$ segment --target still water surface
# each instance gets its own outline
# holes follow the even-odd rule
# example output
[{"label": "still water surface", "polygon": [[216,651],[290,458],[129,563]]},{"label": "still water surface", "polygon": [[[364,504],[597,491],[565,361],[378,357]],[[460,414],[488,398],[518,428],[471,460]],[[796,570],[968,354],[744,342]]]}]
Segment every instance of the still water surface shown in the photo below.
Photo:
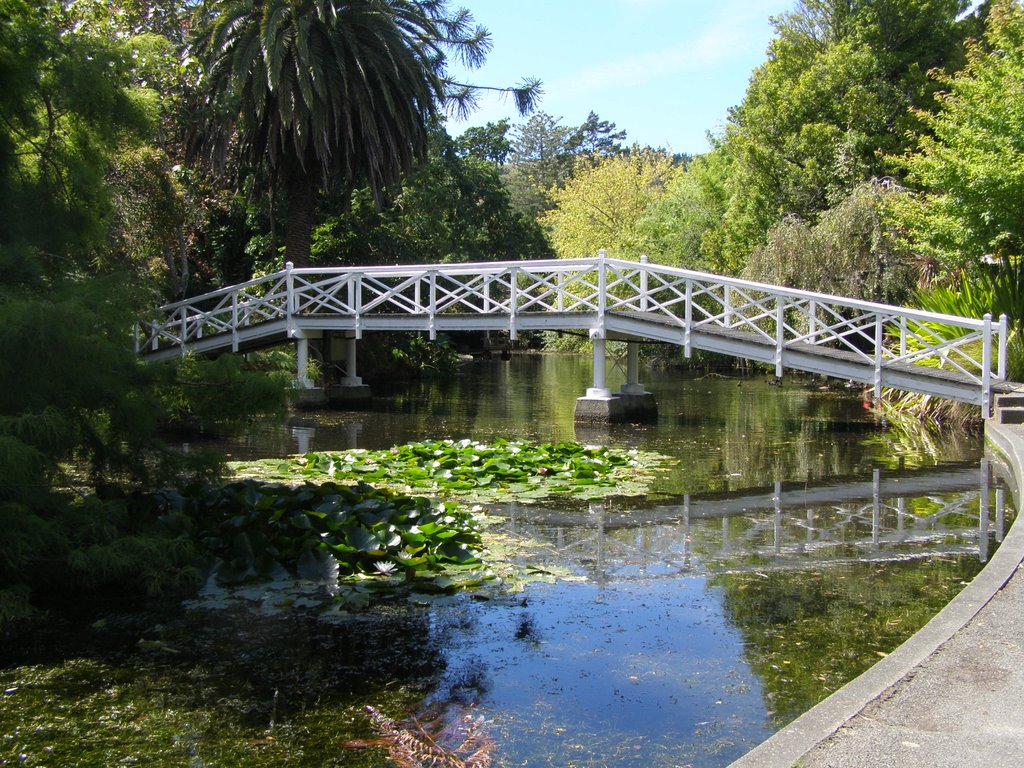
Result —
[{"label": "still water surface", "polygon": [[[493,764],[507,766],[724,766],[891,650],[945,604],[982,566],[1011,522],[1004,491],[982,455],[981,439],[951,436],[930,444],[901,440],[885,432],[855,394],[792,379],[779,388],[760,378],[689,377],[653,371],[643,382],[657,395],[660,415],[656,424],[574,427],[574,399],[588,386],[589,360],[568,356],[534,356],[473,364],[454,380],[378,390],[372,411],[356,413],[311,413],[284,424],[260,424],[228,449],[237,459],[353,447],[378,448],[425,438],[576,440],[657,451],[678,460],[646,499],[610,498],[599,504],[507,505],[496,509],[491,534],[511,547],[529,579],[521,593],[487,601],[463,594],[421,604],[385,606],[355,617],[321,614],[317,600],[255,587],[231,597],[208,593],[188,614],[153,627],[141,619],[110,619],[91,628],[100,636],[120,620],[136,643],[113,653],[67,651],[60,662],[33,662],[30,653],[11,657],[0,684],[37,693],[0,701],[0,761],[42,765],[100,765],[115,758],[157,765],[389,765],[381,748],[356,749],[349,741],[374,735],[362,707],[369,702],[395,717],[418,713],[431,726],[464,717],[481,718],[493,742]],[[54,704],[81,717],[74,762],[51,761],[72,749],[51,726]],[[110,730],[114,710],[132,712],[149,728]]]}]

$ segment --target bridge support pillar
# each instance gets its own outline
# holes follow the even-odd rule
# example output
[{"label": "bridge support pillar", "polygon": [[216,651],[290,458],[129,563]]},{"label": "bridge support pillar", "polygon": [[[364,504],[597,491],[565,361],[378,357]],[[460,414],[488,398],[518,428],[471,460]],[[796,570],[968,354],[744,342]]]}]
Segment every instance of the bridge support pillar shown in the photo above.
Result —
[{"label": "bridge support pillar", "polygon": [[638,381],[639,361],[639,344],[635,342],[627,342],[627,360],[626,381],[622,386],[618,394],[622,402],[627,421],[652,421],[657,419],[658,410],[655,395],[650,392]]},{"label": "bridge support pillar", "polygon": [[329,341],[327,358],[330,362],[343,361],[344,375],[335,383],[329,387],[328,398],[331,405],[342,407],[354,407],[367,404],[372,399],[372,392],[358,375],[357,358],[357,340],[354,333],[347,333],[343,336],[332,336]]},{"label": "bridge support pillar", "polygon": [[621,398],[613,394],[610,388],[606,387],[606,339],[597,332],[592,332],[593,360],[593,386],[587,389],[585,396],[577,398],[573,421],[587,423],[606,423],[624,421],[624,414]]},{"label": "bridge support pillar", "polygon": [[309,377],[309,366],[310,338],[319,338],[319,332],[312,333],[300,330],[295,332],[296,352],[296,376],[294,388],[299,393],[294,404],[301,409],[312,409],[323,406],[326,401],[323,387],[317,387]]}]

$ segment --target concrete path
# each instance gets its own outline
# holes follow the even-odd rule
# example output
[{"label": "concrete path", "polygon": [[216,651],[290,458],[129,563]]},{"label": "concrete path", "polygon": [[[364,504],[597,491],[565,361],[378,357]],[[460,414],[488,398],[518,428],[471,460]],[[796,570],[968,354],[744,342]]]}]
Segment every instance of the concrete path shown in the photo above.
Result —
[{"label": "concrete path", "polygon": [[[968,587],[919,632],[875,666],[732,764],[731,768],[1009,768],[1024,767],[1024,525],[1014,525],[990,562]],[[1024,479],[1024,427],[1004,425],[992,420],[986,426],[986,438],[1009,463],[1018,490]],[[1019,507],[1020,493],[1014,493]]]}]

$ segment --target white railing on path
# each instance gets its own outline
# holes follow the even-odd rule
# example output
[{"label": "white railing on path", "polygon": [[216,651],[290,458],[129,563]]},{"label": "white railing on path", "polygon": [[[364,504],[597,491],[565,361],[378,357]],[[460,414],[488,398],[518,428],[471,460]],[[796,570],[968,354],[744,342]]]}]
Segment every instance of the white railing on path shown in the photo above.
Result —
[{"label": "white railing on path", "polygon": [[992,384],[1006,378],[1006,317],[972,319],[810,292],[648,263],[607,258],[603,255],[588,259],[374,267],[293,268],[161,307],[136,329],[136,350],[144,355],[171,349],[184,353],[200,340],[221,335],[225,348],[238,349],[239,332],[269,321],[284,322],[289,337],[309,318],[348,317],[358,339],[364,318],[401,315],[423,318],[433,338],[437,319],[447,315],[502,316],[514,338],[519,317],[531,313],[590,313],[593,317],[592,335],[603,336],[607,313],[631,313],[679,326],[687,355],[691,352],[692,335],[700,332],[737,333],[774,348],[776,375],[781,376],[784,351],[807,345],[840,351],[875,370],[875,390],[881,389],[883,370],[896,366],[919,366],[951,372],[977,385],[979,405],[989,412]]}]

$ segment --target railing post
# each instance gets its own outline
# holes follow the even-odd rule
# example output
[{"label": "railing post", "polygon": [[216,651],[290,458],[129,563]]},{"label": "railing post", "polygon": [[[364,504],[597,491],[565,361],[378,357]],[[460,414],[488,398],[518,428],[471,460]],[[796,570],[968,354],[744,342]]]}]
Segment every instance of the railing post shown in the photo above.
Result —
[{"label": "railing post", "polygon": [[436,340],[435,315],[436,317],[436,281],[437,273],[435,269],[431,269],[429,273],[429,316],[428,327],[429,337],[431,341]]},{"label": "railing post", "polygon": [[816,343],[817,330],[817,301],[811,300],[809,303],[809,314],[808,325],[809,343],[814,344]]},{"label": "railing post", "polygon": [[518,268],[514,266],[509,269],[509,283],[510,287],[509,308],[509,333],[510,341],[514,341],[517,337],[516,322],[516,314],[518,299]]},{"label": "railing post", "polygon": [[729,328],[731,327],[732,304],[731,299],[731,287],[727,284],[723,286],[723,323],[724,327]]},{"label": "railing post", "polygon": [[606,308],[606,295],[607,279],[605,270],[606,250],[602,248],[598,254],[598,301],[597,305],[598,319],[602,332],[604,331],[604,320]]},{"label": "railing post", "polygon": [[882,376],[883,333],[883,324],[881,314],[875,313],[875,338],[874,342],[875,346],[874,393],[874,397],[876,404],[880,401],[882,386],[881,380]]},{"label": "railing post", "polygon": [[783,299],[776,295],[776,340],[775,363],[775,377],[781,380],[783,373],[783,352],[785,341],[785,332],[784,317],[785,307]]},{"label": "railing post", "polygon": [[1006,367],[1007,365],[1007,343],[1008,327],[1006,313],[1000,315],[999,324],[999,343],[997,369],[997,375],[1000,380],[1005,380],[1007,375]]},{"label": "railing post", "polygon": [[362,272],[353,272],[350,276],[348,285],[349,301],[349,307],[353,314],[354,318],[354,332],[356,341],[362,338],[361,324],[362,304]]},{"label": "railing post", "polygon": [[179,309],[180,313],[180,352],[181,356],[184,356],[186,352],[187,334],[187,309],[186,305],[182,305]]},{"label": "railing post", "polygon": [[286,280],[286,333],[289,338],[293,336],[293,320],[292,316],[293,312],[293,296],[294,284],[292,272],[293,268],[293,263],[289,261],[285,264]]},{"label": "railing post", "polygon": [[687,278],[686,282],[685,301],[684,324],[684,355],[687,360],[691,357],[692,351],[691,333],[693,318],[693,312],[692,308],[693,300],[693,281]]},{"label": "railing post", "polygon": [[232,344],[232,352],[237,352],[239,347],[238,340],[238,295],[237,290],[232,292],[232,307],[231,322]]},{"label": "railing post", "polygon": [[900,321],[900,357],[901,359],[905,357],[907,352],[907,320],[905,316],[901,316]]},{"label": "railing post", "polygon": [[649,257],[645,254],[640,256],[640,289],[641,293],[640,298],[640,311],[646,312],[649,308],[649,276],[648,269]]},{"label": "railing post", "polygon": [[134,346],[133,346],[135,355],[138,355],[140,351],[140,324],[137,320],[133,325]]},{"label": "railing post", "polygon": [[986,313],[983,318],[983,339],[981,369],[981,385],[982,389],[981,404],[983,418],[989,418],[991,414],[991,378],[992,356],[991,346],[992,342],[992,313]]}]

